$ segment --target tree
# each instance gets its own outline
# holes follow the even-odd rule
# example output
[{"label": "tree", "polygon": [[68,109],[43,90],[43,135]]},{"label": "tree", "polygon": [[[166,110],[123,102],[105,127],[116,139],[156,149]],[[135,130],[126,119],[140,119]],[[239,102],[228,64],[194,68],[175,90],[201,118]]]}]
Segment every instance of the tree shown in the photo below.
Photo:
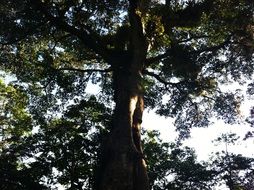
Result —
[{"label": "tree", "polygon": [[208,163],[202,162],[198,162],[196,156],[195,151],[188,147],[183,147],[174,143],[167,143],[163,142],[159,137],[159,133],[155,131],[145,132],[144,145],[144,151],[147,158],[148,169],[148,173],[151,189],[158,190],[170,189],[171,190],[191,189],[200,190],[211,189],[213,185],[213,180],[216,175],[216,171],[208,169]]},{"label": "tree", "polygon": [[98,154],[100,153],[99,146],[102,141],[100,140],[106,132],[102,127],[108,125],[110,112],[103,104],[97,102],[95,97],[90,97],[88,101],[82,100],[78,105],[71,105],[61,118],[55,118],[45,125],[41,125],[39,130],[35,133],[31,126],[32,126],[30,115],[25,112],[27,101],[27,96],[19,90],[11,85],[7,86],[1,82],[0,88],[2,107],[6,116],[1,122],[0,170],[1,175],[0,179],[1,183],[1,189],[24,189],[28,190],[37,189],[54,189],[56,184],[60,184],[66,187],[66,189],[93,189],[95,181],[95,176],[97,165],[99,161]]},{"label": "tree", "polygon": [[114,101],[114,110],[112,125],[108,128],[110,132],[105,141],[102,153],[100,168],[97,184],[97,189],[114,190],[145,190],[149,189],[149,184],[140,136],[143,108],[156,108],[159,114],[167,116],[176,116],[175,126],[180,132],[182,138],[187,137],[189,129],[193,126],[207,126],[212,115],[222,118],[231,123],[235,121],[239,113],[240,99],[239,94],[225,93],[220,92],[218,83],[224,81],[228,78],[240,81],[243,76],[251,76],[253,69],[253,1],[249,0],[230,1],[226,0],[183,1],[129,0],[114,1],[108,0],[101,1],[93,0],[84,1],[76,0],[2,0],[0,7],[0,18],[1,68],[17,77],[17,85],[21,86],[29,95],[29,112],[37,125],[41,127],[50,122],[55,113],[60,114],[64,112],[68,104],[74,104],[87,99],[85,88],[89,80],[101,86],[101,92],[98,98],[109,107]]},{"label": "tree", "polygon": [[216,152],[213,156],[211,160],[212,161],[211,166],[215,172],[216,174],[216,179],[219,183],[223,183],[224,182],[229,189],[232,190],[244,189],[248,190],[252,188],[254,184],[253,183],[253,177],[252,179],[254,172],[253,167],[254,159],[252,158],[246,157],[240,154],[235,154],[231,152],[228,150],[228,146],[237,144],[236,143],[240,137],[233,133],[229,133],[231,134],[222,134],[222,136],[217,138],[215,142],[217,141],[219,144],[224,143],[225,143],[225,150],[224,150],[220,152]]},{"label": "tree", "polygon": [[21,161],[19,159],[26,151],[28,155],[30,153],[19,147],[23,147],[23,141],[32,129],[31,116],[27,113],[26,108],[28,102],[28,98],[25,93],[11,85],[6,85],[0,80],[0,96],[1,112],[0,119],[1,117],[0,126],[0,167],[0,188],[4,190],[12,189],[15,190],[28,189],[26,190],[33,189],[43,190],[47,188],[39,183],[41,175],[35,170],[25,167],[25,164]]}]

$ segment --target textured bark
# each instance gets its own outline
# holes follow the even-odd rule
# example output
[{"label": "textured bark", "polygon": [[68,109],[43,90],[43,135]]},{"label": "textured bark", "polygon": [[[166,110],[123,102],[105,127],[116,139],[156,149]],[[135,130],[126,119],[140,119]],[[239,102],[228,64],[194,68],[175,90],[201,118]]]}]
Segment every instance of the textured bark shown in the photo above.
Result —
[{"label": "textured bark", "polygon": [[133,116],[133,121],[132,130],[133,140],[136,150],[140,156],[138,160],[137,161],[136,165],[134,168],[135,170],[134,175],[134,189],[137,190],[145,190],[149,189],[149,186],[145,160],[144,160],[142,147],[141,140],[141,127],[143,111],[144,107],[143,96],[141,95],[136,98],[138,98],[135,110]]},{"label": "textured bark", "polygon": [[130,68],[119,71],[115,71],[114,75],[115,85],[115,100],[116,104],[114,118],[113,128],[109,137],[104,158],[105,167],[104,167],[100,183],[100,190],[149,190],[147,171],[146,173],[146,166],[143,155],[141,144],[141,138],[140,134],[143,109],[143,100],[141,84],[141,77],[138,71],[133,73]]},{"label": "textured bark", "polygon": [[149,186],[147,172],[141,145],[141,137],[140,133],[141,129],[142,117],[144,106],[143,97],[142,76],[142,72],[144,69],[144,63],[146,58],[147,48],[146,39],[143,33],[143,27],[140,14],[138,14],[140,9],[140,2],[135,0],[129,0],[129,18],[131,27],[130,34],[130,40],[128,50],[124,56],[124,58],[118,55],[117,58],[112,61],[113,73],[114,99],[116,106],[114,112],[113,128],[110,134],[106,147],[103,164],[104,166],[100,182],[99,190],[148,190]]}]

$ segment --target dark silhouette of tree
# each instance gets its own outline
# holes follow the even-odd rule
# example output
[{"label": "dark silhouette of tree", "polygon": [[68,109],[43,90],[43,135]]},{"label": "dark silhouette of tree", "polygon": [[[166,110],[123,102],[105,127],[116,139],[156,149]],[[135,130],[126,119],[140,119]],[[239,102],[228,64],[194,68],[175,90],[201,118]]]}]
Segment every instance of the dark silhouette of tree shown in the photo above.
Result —
[{"label": "dark silhouette of tree", "polygon": [[4,190],[10,190],[8,189],[19,190],[25,189],[30,190],[34,189],[43,190],[47,188],[39,183],[42,176],[38,170],[38,168],[27,168],[21,159],[26,154],[30,154],[30,150],[25,150],[22,146],[26,147],[23,141],[25,137],[32,129],[31,117],[26,111],[26,107],[28,102],[28,98],[25,93],[11,85],[7,86],[0,80],[0,102],[1,106],[0,135],[0,188]]},{"label": "dark silhouette of tree", "polygon": [[[92,0],[85,1],[79,0],[2,0],[0,6],[0,40],[1,48],[0,57],[1,69],[15,76],[17,80],[13,84],[27,95],[27,112],[32,121],[31,126],[36,127],[48,136],[48,146],[53,146],[54,136],[50,137],[50,127],[67,126],[76,126],[68,123],[75,119],[70,121],[60,118],[66,113],[73,111],[72,106],[83,105],[74,109],[86,109],[87,105],[82,103],[90,100],[90,96],[86,92],[86,87],[90,82],[97,84],[99,93],[96,98],[106,107],[114,107],[110,126],[104,126],[109,133],[103,138],[99,164],[100,168],[96,180],[96,189],[113,190],[145,190],[149,189],[148,175],[140,138],[143,108],[156,108],[158,113],[165,116],[176,117],[175,125],[182,138],[188,137],[188,132],[191,127],[209,126],[209,119],[213,116],[224,119],[227,123],[234,123],[238,116],[241,99],[238,93],[222,92],[218,84],[229,79],[241,82],[243,77],[251,77],[253,69],[253,1],[249,0],[237,1],[229,0],[177,1],[136,0],[104,1]],[[70,188],[80,188],[82,182],[78,181],[72,170],[81,165],[75,161],[73,152],[63,160],[65,167],[58,166],[60,170],[64,170],[63,180],[70,181]],[[66,145],[68,151],[79,151],[74,149],[79,142],[86,143],[86,139],[74,140],[70,139]],[[69,130],[60,129],[62,138],[69,138]],[[80,122],[85,124],[90,119],[80,114]],[[65,144],[55,142],[60,151]],[[21,138],[26,134],[21,130]],[[88,153],[89,158],[94,156]],[[73,128],[73,133],[78,132]],[[95,112],[91,111],[92,117]]]},{"label": "dark silhouette of tree", "polygon": [[236,154],[231,152],[228,150],[228,146],[233,145],[238,141],[240,137],[233,133],[229,133],[231,134],[224,134],[220,137],[219,137],[215,140],[220,144],[225,144],[225,150],[224,150],[220,152],[216,152],[213,156],[211,160],[211,166],[216,173],[216,178],[217,182],[222,184],[223,183],[231,190],[235,190],[240,189],[249,190],[254,187],[252,186],[254,185],[253,181],[254,167],[253,169],[254,163],[254,159],[252,158],[246,157],[240,154]]},{"label": "dark silhouette of tree", "polygon": [[196,189],[194,190],[203,189],[210,189],[214,184],[214,178],[217,173],[213,170],[209,170],[208,163],[202,162],[198,162],[194,150],[188,147],[184,147],[177,145],[174,143],[167,143],[163,142],[159,137],[159,133],[155,131],[151,131],[146,133],[144,140],[144,151],[147,156],[148,172],[150,183],[151,188],[155,190],[161,190],[168,189],[172,190],[189,189]]},{"label": "dark silhouette of tree", "polygon": [[[3,103],[2,107],[6,116],[2,117],[1,150],[0,161],[1,185],[1,189],[54,189],[54,185],[59,184],[63,185],[68,189],[94,189],[97,185],[97,176],[100,171],[101,157],[102,151],[101,146],[110,134],[106,126],[110,127],[112,122],[110,118],[112,111],[97,100],[95,96],[91,96],[86,100],[81,100],[74,105],[70,105],[62,115],[52,119],[45,126],[41,125],[39,131],[31,133],[31,119],[24,109],[27,105],[27,96],[19,89],[11,85],[7,86],[1,83],[1,99]],[[215,186],[225,182],[230,189],[235,189],[239,188],[250,189],[253,187],[253,159],[231,153],[226,150],[216,154],[211,161],[211,166],[207,163],[197,161],[194,150],[187,147],[181,147],[181,144],[169,143],[163,142],[159,137],[159,133],[155,131],[144,132],[143,137],[144,152],[148,166],[148,175],[150,180],[149,185],[152,189],[196,189],[210,189]],[[220,143],[225,143],[226,147],[240,139],[234,134],[226,134],[216,140]]]}]

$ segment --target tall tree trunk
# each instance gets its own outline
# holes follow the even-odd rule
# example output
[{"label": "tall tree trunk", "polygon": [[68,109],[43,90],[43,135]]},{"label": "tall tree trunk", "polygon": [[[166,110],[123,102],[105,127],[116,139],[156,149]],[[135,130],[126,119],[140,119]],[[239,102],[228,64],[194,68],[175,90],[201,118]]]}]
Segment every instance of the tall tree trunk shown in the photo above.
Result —
[{"label": "tall tree trunk", "polygon": [[142,72],[144,68],[144,63],[146,58],[147,48],[146,39],[143,33],[143,27],[140,13],[140,2],[137,0],[129,0],[129,18],[131,27],[129,47],[125,58],[118,59],[118,62],[112,64],[114,67],[113,75],[114,89],[114,98],[116,105],[114,112],[113,128],[110,135],[104,157],[104,166],[99,187],[100,190],[149,190],[149,185],[146,167],[141,146],[141,137],[140,133],[141,129],[142,116],[144,107],[143,97],[142,76]]},{"label": "tall tree trunk", "polygon": [[115,97],[116,105],[114,113],[114,117],[113,128],[109,137],[104,158],[104,162],[105,166],[102,172],[99,190],[148,190],[149,186],[147,173],[141,145],[141,134],[140,136],[142,117],[144,104],[143,101],[143,97],[141,85],[141,78],[140,71],[134,71],[129,67],[121,70],[115,71],[114,75],[115,85]]}]

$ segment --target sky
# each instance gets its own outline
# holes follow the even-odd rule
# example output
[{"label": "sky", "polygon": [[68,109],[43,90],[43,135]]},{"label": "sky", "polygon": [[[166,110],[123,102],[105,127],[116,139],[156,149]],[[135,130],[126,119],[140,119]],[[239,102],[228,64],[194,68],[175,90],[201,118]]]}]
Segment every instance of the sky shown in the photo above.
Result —
[{"label": "sky", "polygon": [[[249,124],[245,123],[232,125],[226,124],[221,120],[213,119],[213,124],[206,128],[193,128],[191,131],[191,137],[185,141],[183,145],[191,147],[196,150],[198,160],[208,160],[211,153],[216,151],[225,150],[225,144],[217,145],[211,142],[223,134],[228,133],[235,133],[241,137],[238,144],[237,142],[234,146],[228,146],[228,151],[238,154],[242,154],[250,157],[254,157],[254,138],[251,138],[245,141],[242,140],[247,132],[254,130]],[[173,122],[173,118],[167,118],[158,115],[152,110],[149,111],[145,110],[143,116],[142,127],[148,130],[157,130],[160,132],[162,140],[168,142],[172,142],[176,139],[178,134],[175,130]],[[249,115],[251,106],[254,106],[254,99],[248,98],[245,94],[245,100],[242,104],[240,108],[240,112],[243,122]],[[251,81],[247,81],[245,85],[240,85],[236,83],[230,84],[226,84],[220,87],[225,91],[235,91],[240,88],[244,93],[247,88],[247,84]],[[98,88],[90,82],[87,87],[88,91],[86,92],[93,94],[98,94]]]},{"label": "sky", "polygon": [[[187,146],[195,149],[197,156],[197,161],[207,161],[211,157],[211,153],[226,150],[225,144],[217,145],[211,142],[222,134],[228,133],[230,132],[235,133],[243,138],[248,130],[251,130],[251,127],[247,124],[237,125],[229,125],[225,124],[222,120],[218,120],[213,122],[214,124],[206,128],[193,128],[191,131],[191,138],[187,139],[183,144],[183,146]],[[152,111],[145,111],[143,117],[143,124],[142,122],[143,127],[149,130],[159,130],[161,134],[162,141],[171,142],[179,135],[175,131],[173,124],[173,119],[162,117],[157,115]],[[227,146],[227,151],[237,154],[241,154],[250,157],[254,158],[254,138],[251,138],[245,141],[240,140],[239,142],[231,146]],[[246,101],[241,108],[242,113],[249,113],[249,106],[254,105],[253,101]],[[213,188],[215,190],[228,190],[227,186],[223,183]]]},{"label": "sky", "polygon": [[[250,157],[254,157],[254,138],[251,138],[245,141],[242,140],[247,132],[254,130],[248,123],[244,122],[250,113],[250,109],[254,106],[254,98],[249,97],[244,93],[247,88],[247,84],[251,81],[247,81],[245,85],[240,85],[235,83],[224,85],[220,87],[224,91],[235,91],[240,89],[244,95],[244,101],[241,105],[240,110],[240,114],[239,116],[244,123],[231,125],[225,124],[222,120],[212,119],[213,124],[206,128],[195,128],[191,129],[191,137],[185,141],[183,145],[187,146],[192,147],[196,150],[198,160],[208,160],[211,153],[216,151],[225,150],[225,144],[219,145],[211,142],[223,134],[228,133],[235,133],[240,136],[239,142],[234,145],[228,146],[228,151],[238,154],[242,154]],[[169,142],[173,142],[175,138],[177,138],[178,133],[175,130],[172,118],[167,118],[156,115],[154,111],[145,111],[142,124],[145,129],[152,130],[159,130],[161,134],[161,138],[165,141]]]},{"label": "sky", "polygon": [[[241,136],[241,140],[249,130],[254,130],[247,124],[241,124],[229,125],[225,124],[222,120],[214,120],[214,124],[206,128],[193,128],[191,131],[191,138],[184,141],[183,146],[187,146],[195,149],[197,156],[197,161],[207,161],[213,152],[221,151],[226,149],[225,144],[217,145],[211,142],[222,134],[231,132]],[[142,126],[147,130],[157,130],[160,132],[161,136],[160,136],[164,142],[174,142],[178,135],[173,124],[174,118],[166,118],[155,114],[154,110],[147,111],[146,109],[144,112]],[[249,140],[245,141],[240,141],[236,145],[227,147],[228,151],[237,154],[241,154],[250,157],[254,157],[254,138],[250,138]],[[254,106],[254,99],[245,98],[245,100],[241,107],[241,116],[243,120],[249,115],[251,106]],[[88,83],[87,93],[94,94],[99,94],[98,86]],[[235,84],[231,87],[225,86],[222,88],[226,91],[231,90],[235,90],[240,88],[244,91],[248,87]],[[226,184],[214,188],[217,190],[227,190]],[[53,186],[58,190],[65,190],[66,188],[59,184]],[[8,82],[12,81],[15,78],[7,76],[8,77],[4,79]]]},{"label": "sky", "polygon": [[[248,131],[253,130],[248,124],[239,124],[231,125],[225,124],[222,120],[218,120],[214,119],[214,124],[206,128],[193,128],[191,131],[191,138],[184,141],[183,145],[191,147],[195,149],[197,156],[197,158],[200,162],[201,160],[208,161],[209,158],[212,152],[216,152],[218,151],[225,150],[225,144],[217,145],[211,142],[224,133],[235,133],[243,138]],[[175,129],[173,122],[173,118],[166,118],[155,114],[153,110],[148,111],[146,109],[143,116],[143,121],[142,126],[147,130],[157,130],[161,133],[161,137],[163,141],[168,142],[174,142],[178,135]],[[238,154],[242,154],[249,157],[254,157],[254,138],[251,138],[246,141],[240,140],[236,145],[227,147],[229,152],[232,152]],[[249,115],[251,106],[254,106],[254,99],[249,99],[245,96],[245,100],[241,107],[241,116],[244,120]],[[240,86],[236,83],[230,86],[225,86],[222,88],[226,91],[231,90],[235,90],[241,88],[244,92],[247,87],[246,85]],[[98,86],[88,83],[87,93],[94,94],[98,94]],[[12,77],[8,78],[7,76],[6,81],[10,81],[14,79]],[[62,186],[58,186],[58,190],[62,190],[65,188]]]},{"label": "sky", "polygon": [[[225,144],[217,145],[211,142],[222,134],[231,132],[235,133],[243,138],[248,130],[252,130],[247,124],[243,125],[229,125],[225,124],[222,120],[218,120],[212,125],[207,128],[193,128],[191,131],[191,138],[186,140],[183,145],[191,147],[196,150],[198,160],[207,160],[211,152],[215,152],[221,150],[225,150]],[[162,140],[168,142],[172,142],[176,139],[178,134],[175,130],[173,123],[173,119],[162,117],[157,115],[152,111],[149,112],[145,111],[142,125],[145,129],[152,130],[160,130]],[[254,157],[253,151],[254,149],[254,139],[250,139],[246,141],[241,141],[241,144],[237,144],[233,146],[228,146],[228,151],[252,157]]]}]

